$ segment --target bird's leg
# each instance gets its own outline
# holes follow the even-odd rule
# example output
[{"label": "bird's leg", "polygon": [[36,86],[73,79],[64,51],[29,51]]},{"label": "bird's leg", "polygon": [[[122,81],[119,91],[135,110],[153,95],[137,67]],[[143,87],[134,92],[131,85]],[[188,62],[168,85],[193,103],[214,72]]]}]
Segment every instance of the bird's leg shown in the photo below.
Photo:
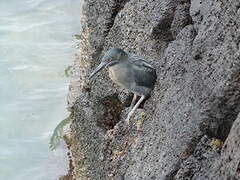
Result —
[{"label": "bird's leg", "polygon": [[137,95],[135,93],[132,100],[129,110],[130,112],[131,110],[134,106],[137,98]]},{"label": "bird's leg", "polygon": [[120,95],[124,92],[124,88],[121,88],[120,91],[119,95]]},{"label": "bird's leg", "polygon": [[145,96],[141,96],[141,97],[134,107],[133,108],[129,113],[126,120],[125,120],[129,125],[129,121],[131,117],[139,106],[145,98]]}]

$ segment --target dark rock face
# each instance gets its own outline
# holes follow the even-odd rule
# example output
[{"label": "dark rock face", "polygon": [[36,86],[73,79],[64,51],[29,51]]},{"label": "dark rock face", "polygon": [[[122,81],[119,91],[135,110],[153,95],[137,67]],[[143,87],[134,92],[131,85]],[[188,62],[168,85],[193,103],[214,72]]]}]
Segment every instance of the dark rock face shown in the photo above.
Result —
[{"label": "dark rock face", "polygon": [[[69,106],[73,114],[74,119],[71,126],[72,132],[72,150],[75,163],[75,171],[76,179],[178,179],[239,179],[240,169],[239,162],[240,152],[239,135],[240,121],[238,116],[240,109],[240,2],[232,0],[215,0],[211,1],[191,0],[142,0],[138,1],[128,0],[123,1],[111,0],[86,0],[83,13],[83,30],[79,56],[75,63],[76,76],[70,85]],[[128,51],[137,53],[149,59],[157,68],[158,79],[152,95],[144,105],[144,110],[139,110],[129,125],[124,124],[124,119],[127,109],[122,107],[127,96],[112,84],[106,72],[101,74],[93,83],[89,82],[87,77],[102,55],[109,47],[119,47]],[[225,142],[221,151],[221,146],[215,148],[211,142],[215,139]],[[111,104],[118,103],[109,106],[104,103],[109,97],[113,98]],[[111,106],[117,106],[114,110]],[[105,120],[109,117],[111,121]]]}]

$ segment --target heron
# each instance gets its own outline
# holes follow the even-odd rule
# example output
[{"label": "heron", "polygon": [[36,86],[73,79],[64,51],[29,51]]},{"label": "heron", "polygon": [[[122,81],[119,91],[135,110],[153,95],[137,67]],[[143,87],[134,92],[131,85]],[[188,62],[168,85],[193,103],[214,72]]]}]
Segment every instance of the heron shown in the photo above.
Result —
[{"label": "heron", "polygon": [[[128,123],[130,119],[136,110],[139,106],[146,98],[150,96],[151,91],[154,89],[154,85],[156,81],[157,77],[156,71],[154,67],[142,57],[139,56],[139,55],[127,52],[119,48],[111,48],[106,52],[102,58],[101,62],[93,72],[91,73],[89,78],[91,79],[100,71],[105,68],[108,68],[109,72],[110,79],[115,83],[121,87],[128,90],[134,94],[129,110],[129,112],[125,121]],[[138,96],[141,98],[136,102]]]}]

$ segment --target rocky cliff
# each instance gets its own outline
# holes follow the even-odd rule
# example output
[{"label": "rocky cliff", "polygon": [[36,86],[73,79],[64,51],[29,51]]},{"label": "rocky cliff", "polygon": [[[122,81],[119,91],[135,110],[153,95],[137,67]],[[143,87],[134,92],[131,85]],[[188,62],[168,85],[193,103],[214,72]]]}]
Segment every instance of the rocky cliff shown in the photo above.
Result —
[{"label": "rocky cliff", "polygon": [[[75,77],[70,84],[69,105],[73,120],[71,127],[72,144],[71,149],[74,161],[76,179],[124,179],[128,180],[149,179],[163,180],[168,179],[240,179],[240,113],[240,2],[236,0],[215,0],[211,1],[193,0],[86,0],[83,6],[82,30],[79,55],[75,63]],[[130,52],[136,53],[145,57],[156,67],[158,78],[152,95],[144,104],[143,109],[139,109],[129,125],[123,123],[131,95],[115,86],[109,78],[107,72],[102,73],[95,81],[89,82],[88,77],[93,68],[98,64],[102,55],[110,47],[118,47]]]}]

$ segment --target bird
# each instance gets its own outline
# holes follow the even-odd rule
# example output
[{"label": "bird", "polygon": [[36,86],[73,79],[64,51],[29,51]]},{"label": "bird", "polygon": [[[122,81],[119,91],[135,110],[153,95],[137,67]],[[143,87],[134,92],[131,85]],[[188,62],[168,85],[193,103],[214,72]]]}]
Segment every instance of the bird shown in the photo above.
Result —
[{"label": "bird", "polygon": [[[134,95],[129,109],[130,109],[126,119],[125,120],[128,124],[130,119],[136,110],[143,101],[144,100],[149,97],[151,92],[154,88],[155,83],[157,78],[156,69],[146,60],[142,57],[136,54],[125,51],[119,48],[110,48],[104,55],[101,60],[101,62],[91,74],[90,73],[89,79],[91,79],[100,71],[105,68],[108,68],[110,79],[115,83],[121,87],[133,93]],[[140,96],[140,98],[136,104],[137,96]]]}]

